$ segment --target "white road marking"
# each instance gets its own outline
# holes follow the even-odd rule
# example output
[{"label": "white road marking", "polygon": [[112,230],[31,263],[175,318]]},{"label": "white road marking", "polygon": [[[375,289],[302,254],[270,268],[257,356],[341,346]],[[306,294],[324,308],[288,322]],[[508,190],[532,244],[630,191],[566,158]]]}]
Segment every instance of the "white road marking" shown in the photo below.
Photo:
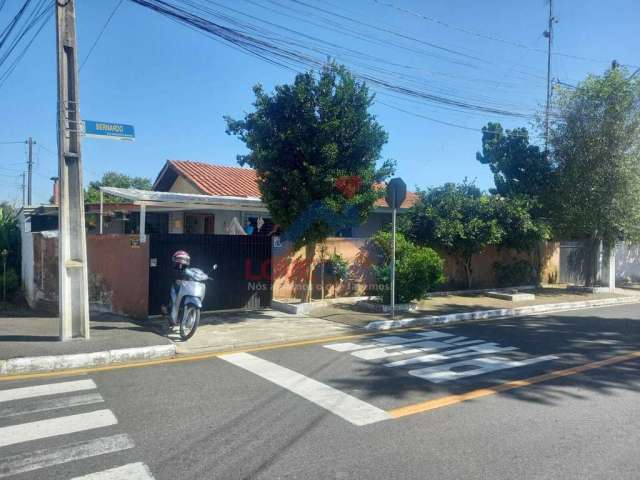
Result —
[{"label": "white road marking", "polygon": [[17,405],[12,405],[4,408],[0,408],[0,418],[36,413],[60,409],[93,404],[104,402],[103,397],[98,393],[89,393],[76,395],[70,397],[47,399],[43,399],[31,404],[25,404],[21,402]]},{"label": "white road marking", "polygon": [[479,345],[467,346],[467,347],[450,350],[440,353],[429,354],[393,362],[385,364],[386,367],[394,368],[422,363],[432,363],[438,361],[444,361],[481,354],[491,354],[518,350],[516,347],[500,347],[495,343],[484,343]]},{"label": "white road marking", "polygon": [[406,345],[427,339],[431,339],[453,337],[453,335],[448,333],[435,331],[414,334],[410,334],[403,336],[395,336],[391,335],[382,337],[375,338],[370,341],[357,343],[349,342],[344,342],[324,345],[323,347],[329,349],[339,352],[347,352],[371,348],[380,347],[384,345]]},{"label": "white road marking", "polygon": [[327,385],[291,370],[247,353],[223,355],[219,358],[253,373],[278,385],[292,392],[341,417],[351,423],[360,426],[377,422],[391,418],[387,412]]},{"label": "white road marking", "polygon": [[[500,370],[526,366],[541,362],[553,360],[559,358],[553,355],[546,355],[548,356],[535,357],[519,361],[511,361],[505,358],[499,357],[476,358],[467,360],[414,370],[410,370],[408,374],[436,383],[440,383],[483,374]],[[465,370],[453,370],[460,369],[465,367],[469,368]]]},{"label": "white road marking", "polygon": [[45,438],[62,435],[114,425],[118,423],[116,418],[111,411],[106,409],[92,412],[61,417],[9,426],[0,428],[0,447]]},{"label": "white road marking", "polygon": [[0,459],[0,478],[2,478],[70,462],[133,448],[134,444],[132,439],[128,435],[120,434],[86,441],[73,443],[60,448],[53,448],[27,452]]},{"label": "white road marking", "polygon": [[153,480],[154,478],[149,469],[144,463],[138,462],[107,470],[86,475],[72,479],[70,480]]},{"label": "white road marking", "polygon": [[4,402],[49,395],[96,389],[97,387],[93,380],[89,379],[65,382],[19,388],[4,390],[0,390],[0,402]]}]

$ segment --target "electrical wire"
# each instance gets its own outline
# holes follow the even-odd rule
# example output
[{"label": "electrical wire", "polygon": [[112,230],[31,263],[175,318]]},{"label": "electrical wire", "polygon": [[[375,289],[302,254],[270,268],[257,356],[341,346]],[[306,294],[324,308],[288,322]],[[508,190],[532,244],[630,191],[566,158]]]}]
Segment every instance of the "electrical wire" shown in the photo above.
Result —
[{"label": "electrical wire", "polygon": [[[290,67],[322,68],[327,57],[335,57],[329,48],[325,50],[290,39],[257,25],[243,21],[212,9],[194,0],[130,0],[132,2],[155,11],[180,23],[191,26],[218,37],[254,55],[276,64]],[[419,99],[472,111],[479,111],[501,116],[524,118],[533,118],[536,113],[519,111],[456,98],[432,93],[427,89],[391,78],[386,78],[370,68],[357,68],[352,70],[356,78],[374,87]],[[209,0],[206,5],[220,5]],[[226,20],[226,24],[219,23]]]},{"label": "electrical wire", "polygon": [[90,48],[87,54],[81,63],[79,68],[80,72],[91,55],[96,46],[107,28],[112,19],[122,4],[123,4],[124,0],[119,0],[115,7],[111,12],[96,38]]},{"label": "electrical wire", "polygon": [[[369,0],[376,4],[387,7],[418,18],[434,23],[438,24],[446,28],[458,31],[475,37],[502,43],[508,45],[523,49],[546,54],[547,50],[532,47],[516,41],[507,40],[494,35],[487,34],[478,32],[446,22],[424,14],[401,7],[391,3],[380,0]],[[597,59],[554,51],[554,56],[559,56],[579,60],[600,63],[610,63],[610,60]],[[628,67],[635,68],[635,65],[625,64],[620,64]]]}]

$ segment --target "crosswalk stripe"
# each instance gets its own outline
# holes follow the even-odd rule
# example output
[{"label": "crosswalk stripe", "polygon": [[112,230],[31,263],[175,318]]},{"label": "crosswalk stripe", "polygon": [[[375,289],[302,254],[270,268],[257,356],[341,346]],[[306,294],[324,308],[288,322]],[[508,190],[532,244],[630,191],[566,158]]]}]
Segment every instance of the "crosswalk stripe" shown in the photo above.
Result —
[{"label": "crosswalk stripe", "polygon": [[389,415],[385,411],[334,388],[289,369],[247,353],[223,355],[219,358],[244,369],[272,382],[302,397],[356,425],[360,426],[389,419]]},{"label": "crosswalk stripe", "polygon": [[0,408],[0,418],[4,418],[22,415],[37,413],[54,410],[94,404],[104,402],[103,397],[98,393],[88,393],[69,397],[48,399],[43,399],[31,404],[24,404],[12,405],[4,408]]},{"label": "crosswalk stripe", "polygon": [[105,409],[92,412],[61,417],[26,423],[0,428],[0,447],[45,438],[62,435],[114,425],[118,423],[116,418],[110,410]]},{"label": "crosswalk stripe", "polygon": [[52,448],[23,453],[0,459],[0,478],[6,477],[83,459],[134,448],[133,440],[125,433],[111,436],[69,444],[60,448]]},{"label": "crosswalk stripe", "polygon": [[65,382],[19,388],[4,390],[0,390],[0,403],[9,401],[18,400],[42,396],[96,389],[97,387],[94,381],[90,379]]},{"label": "crosswalk stripe", "polygon": [[144,463],[138,462],[107,470],[86,475],[72,479],[70,480],[153,480],[154,478],[149,469]]}]

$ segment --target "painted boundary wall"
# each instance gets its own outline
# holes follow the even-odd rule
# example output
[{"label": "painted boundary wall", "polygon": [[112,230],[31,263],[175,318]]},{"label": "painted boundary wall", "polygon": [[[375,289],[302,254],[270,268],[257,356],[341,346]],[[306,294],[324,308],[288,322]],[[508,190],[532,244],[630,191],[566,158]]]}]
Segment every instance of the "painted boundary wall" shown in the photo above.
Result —
[{"label": "painted boundary wall", "polygon": [[[148,310],[149,268],[149,243],[140,244],[137,236],[110,234],[101,236],[91,235],[87,236],[87,246],[90,307],[92,311],[109,312],[136,318],[146,318]],[[23,264],[23,269],[28,273],[24,278],[24,291],[28,304],[33,308],[54,312],[58,311],[58,244],[57,231],[26,233],[24,237],[31,237],[32,249],[25,248]]]},{"label": "painted boundary wall", "polygon": [[[365,238],[330,238],[326,240],[326,259],[333,253],[339,253],[349,264],[347,279],[339,284],[332,283],[325,278],[325,298],[373,294],[376,288],[371,267],[377,260],[369,240]],[[284,243],[279,246],[274,244],[272,261],[273,283],[273,299],[293,299],[302,297],[306,284],[306,258],[304,248],[294,251],[291,244]],[[532,259],[530,254],[509,249],[500,249],[489,247],[481,254],[473,256],[473,288],[478,289],[495,287],[496,283],[493,265],[497,262],[505,264],[511,264],[519,260],[536,261]],[[541,265],[541,274],[543,283],[557,283],[559,275],[559,242],[546,242],[539,247],[539,254]],[[443,290],[456,290],[464,287],[466,283],[464,269],[454,257],[444,254],[445,266],[446,284],[442,286]],[[313,289],[314,298],[321,298],[321,285],[319,271],[320,245],[317,245],[314,264]]]}]

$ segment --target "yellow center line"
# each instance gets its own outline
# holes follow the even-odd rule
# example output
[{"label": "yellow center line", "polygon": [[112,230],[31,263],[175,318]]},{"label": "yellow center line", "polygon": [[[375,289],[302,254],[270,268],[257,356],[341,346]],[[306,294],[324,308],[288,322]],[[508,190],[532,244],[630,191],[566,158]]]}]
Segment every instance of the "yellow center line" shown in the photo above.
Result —
[{"label": "yellow center line", "polygon": [[480,398],[519,388],[526,387],[539,383],[563,377],[575,375],[602,367],[640,358],[640,351],[636,351],[631,353],[581,365],[574,367],[554,371],[525,379],[511,381],[493,387],[478,389],[461,394],[446,396],[406,406],[388,410],[387,412],[394,418],[399,418],[457,404],[463,402]]}]

